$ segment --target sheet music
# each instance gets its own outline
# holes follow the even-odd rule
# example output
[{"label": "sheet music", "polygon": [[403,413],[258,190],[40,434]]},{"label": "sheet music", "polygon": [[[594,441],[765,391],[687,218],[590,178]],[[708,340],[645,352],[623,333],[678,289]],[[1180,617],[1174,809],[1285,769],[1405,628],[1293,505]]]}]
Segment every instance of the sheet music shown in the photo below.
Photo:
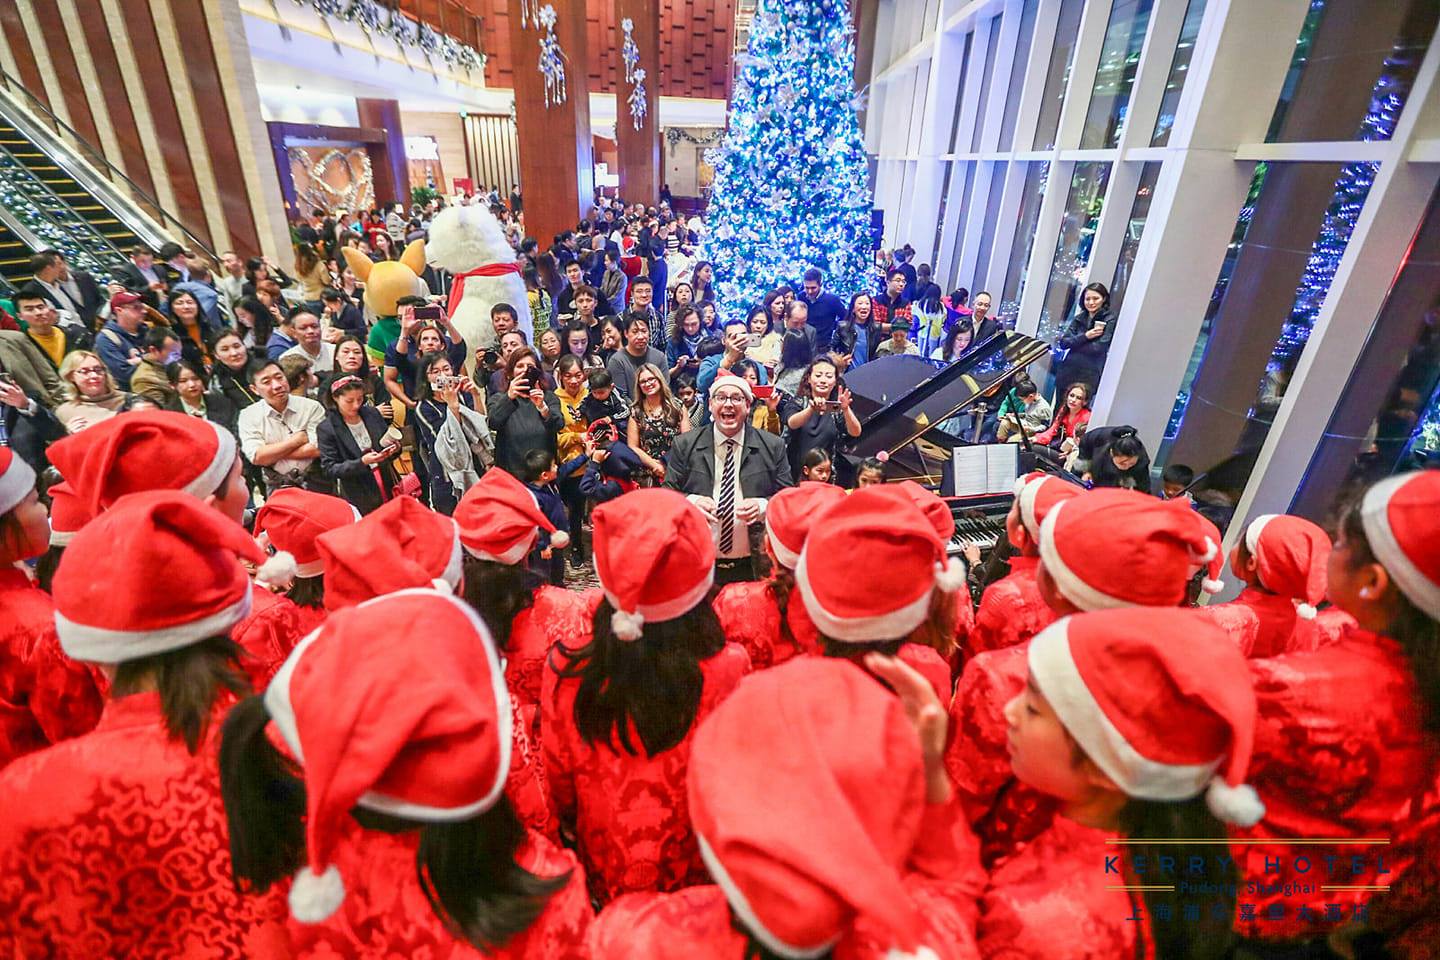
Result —
[{"label": "sheet music", "polygon": [[1018,472],[1018,447],[1013,444],[991,444],[987,445],[963,445],[952,448],[952,460],[954,476],[954,496],[965,496],[1012,493]]}]

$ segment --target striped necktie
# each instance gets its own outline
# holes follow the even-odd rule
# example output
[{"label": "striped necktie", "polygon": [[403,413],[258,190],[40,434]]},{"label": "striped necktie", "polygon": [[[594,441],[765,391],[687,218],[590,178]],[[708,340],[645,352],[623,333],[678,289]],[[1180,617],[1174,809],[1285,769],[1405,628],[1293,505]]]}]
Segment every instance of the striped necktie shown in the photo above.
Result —
[{"label": "striped necktie", "polygon": [[726,554],[732,549],[734,528],[735,486],[736,460],[736,440],[728,439],[724,442],[725,454],[717,512],[719,524],[719,539],[718,546],[721,554]]}]

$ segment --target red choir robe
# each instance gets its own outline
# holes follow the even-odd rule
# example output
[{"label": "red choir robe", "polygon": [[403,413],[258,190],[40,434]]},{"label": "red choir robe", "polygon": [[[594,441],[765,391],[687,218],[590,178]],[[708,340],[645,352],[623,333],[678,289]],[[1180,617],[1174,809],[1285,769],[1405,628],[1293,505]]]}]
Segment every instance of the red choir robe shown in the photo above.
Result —
[{"label": "red choir robe", "polygon": [[481,960],[581,960],[583,940],[594,915],[587,897],[584,876],[573,854],[531,831],[516,853],[516,863],[537,876],[554,877],[570,872],[569,882],[551,896],[536,922],[496,951],[484,953],[449,931],[432,908],[417,879],[415,858],[420,833],[389,834],[363,829],[351,821],[332,858],[344,881],[347,895],[336,913],[320,924],[306,924],[290,919],[289,931],[297,956],[354,960]]},{"label": "red choir robe", "polygon": [[952,704],[953,692],[952,674],[949,662],[931,647],[913,643],[903,643],[897,651],[896,657],[921,673],[934,689],[942,704],[948,712]]},{"label": "red choir robe", "polygon": [[298,637],[301,639],[323,626],[327,618],[327,611],[322,607],[314,607],[296,604],[295,608],[298,627]]},{"label": "red choir robe", "polygon": [[512,746],[510,764],[505,791],[517,815],[527,828],[554,842],[559,842],[559,823],[552,806],[539,748],[533,744],[527,720],[534,708],[523,708],[512,696]]},{"label": "red choir robe", "polygon": [[[586,944],[587,957],[598,960],[743,960],[747,937],[735,928],[728,903],[720,887],[706,884],[671,893],[630,893],[610,904],[591,927]],[[926,923],[921,940],[942,960],[974,960],[980,956],[975,945],[976,898],[984,884],[973,836],[966,830],[953,803],[928,805],[921,833],[905,875],[905,884]],[[884,960],[892,944],[885,932],[861,916],[834,947],[834,960]]]},{"label": "red choir robe", "polygon": [[231,630],[231,638],[247,653],[241,662],[255,691],[263,691],[295,646],[306,634],[301,608],[286,597],[282,597],[259,585],[252,587],[252,605],[250,613]]},{"label": "red choir robe", "polygon": [[274,958],[291,956],[286,927],[288,882],[257,896],[240,895],[234,885],[218,769],[218,742],[223,706],[216,706],[207,740],[195,757],[166,733],[158,692],[133,694],[107,703],[97,729],[19,760],[0,772],[0,795],[6,798],[0,833],[0,956],[79,958],[99,957]]},{"label": "red choir robe", "polygon": [[728,642],[720,652],[702,662],[703,691],[695,722],[680,744],[655,756],[646,756],[633,729],[630,738],[640,756],[583,741],[573,721],[578,678],[560,679],[554,668],[566,666],[566,659],[557,647],[552,668],[545,672],[541,704],[544,765],[554,807],[563,825],[572,828],[594,900],[603,903],[629,892],[670,891],[707,881],[689,819],[686,776],[694,731],[750,670],[750,661],[741,645]]},{"label": "red choir robe", "polygon": [[[1344,923],[1379,894],[1364,890],[1319,890],[1320,885],[1398,885],[1421,856],[1435,857],[1440,850],[1421,850],[1426,838],[1440,837],[1440,748],[1422,733],[1418,692],[1399,642],[1353,626],[1335,642],[1314,651],[1250,661],[1259,708],[1253,757],[1247,778],[1266,805],[1265,818],[1253,828],[1232,830],[1233,853],[1243,881],[1264,884],[1257,894],[1242,888],[1237,929],[1247,936],[1274,941],[1327,934],[1343,921],[1326,915],[1327,904],[1338,904]],[[1249,840],[1282,840],[1286,838],[1388,839],[1389,844],[1360,846],[1248,844]],[[1313,886],[1311,893],[1270,889],[1286,883]],[[1245,904],[1253,904],[1253,918],[1247,919]],[[1266,872],[1266,859],[1280,868]]]},{"label": "red choir robe", "polygon": [[1293,600],[1248,585],[1234,601],[1200,608],[1227,632],[1238,648],[1248,658],[1273,657],[1285,653],[1316,649],[1320,644],[1315,621],[1299,617]]},{"label": "red choir robe", "polygon": [[533,605],[517,614],[512,623],[509,644],[504,652],[506,680],[512,698],[528,709],[527,714],[533,716],[540,699],[547,658],[552,647],[560,641],[575,650],[588,644],[592,634],[593,615],[602,597],[598,588],[582,592],[545,584],[535,591]]},{"label": "red choir robe", "polygon": [[[1138,881],[1105,876],[1105,858],[1125,849],[1104,844],[1109,834],[1080,825],[1057,815],[1046,829],[991,871],[990,882],[981,899],[977,937],[980,954],[989,960],[1041,960],[1129,960],[1137,956],[1135,944],[1137,907],[1140,894],[1132,904],[1130,893],[1107,888]],[[1144,956],[1155,957],[1153,947]]]},{"label": "red choir robe", "polygon": [[1016,555],[1009,559],[1011,571],[1007,576],[987,586],[982,597],[966,651],[969,657],[988,651],[1004,649],[1024,643],[1057,619],[1057,615],[1045,602],[1040,593],[1037,581],[1038,557]]},{"label": "red choir robe", "polygon": [[950,711],[950,729],[945,764],[968,822],[980,840],[982,862],[988,867],[1010,855],[1049,826],[1059,806],[1055,800],[1016,780],[1011,769],[1007,741],[1007,725],[1003,713],[1005,705],[1023,690],[1028,670],[1028,642],[1019,645],[979,654],[968,663],[960,679]]},{"label": "red choir robe", "polygon": [[17,758],[94,729],[101,715],[104,700],[96,677],[89,667],[68,657],[61,648],[55,632],[54,609],[50,596],[34,586],[24,572],[10,565],[0,569],[0,770]]},{"label": "red choir robe", "polygon": [[741,644],[750,656],[753,668],[757,670],[780,664],[800,654],[818,653],[819,647],[818,631],[805,608],[797,590],[791,589],[783,616],[780,610],[773,580],[734,582],[723,587],[712,602],[727,639]]}]

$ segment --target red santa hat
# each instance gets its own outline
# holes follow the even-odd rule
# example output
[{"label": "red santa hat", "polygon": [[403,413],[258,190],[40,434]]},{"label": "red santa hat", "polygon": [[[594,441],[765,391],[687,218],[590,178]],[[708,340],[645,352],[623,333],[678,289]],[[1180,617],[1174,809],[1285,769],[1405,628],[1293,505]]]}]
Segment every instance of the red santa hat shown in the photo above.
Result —
[{"label": "red santa hat", "polygon": [[453,514],[465,551],[472,557],[512,566],[521,563],[534,547],[540,529],[550,533],[552,546],[564,548],[569,542],[568,534],[557,530],[540,509],[533,492],[507,471],[497,469],[489,471],[461,497]]},{"label": "red santa hat", "polygon": [[0,515],[7,514],[17,506],[36,488],[36,474],[27,462],[7,446],[0,446]]},{"label": "red santa hat", "polygon": [[892,485],[905,493],[930,521],[937,535],[947,543],[954,535],[956,526],[953,513],[948,503],[932,491],[912,480],[905,480]]},{"label": "red santa hat", "polygon": [[[824,635],[838,641],[867,642],[904,637],[921,624],[927,616],[935,588],[952,593],[966,582],[961,564],[946,557],[947,540],[940,537],[934,522],[900,485],[876,485],[855,491],[817,518],[795,570],[796,581],[808,614]],[[860,562],[881,575],[855,580],[855,563]]]},{"label": "red santa hat", "polygon": [[266,689],[263,702],[283,739],[304,770],[307,809],[306,834],[309,864],[297,874],[289,896],[291,913],[300,922],[319,923],[333,914],[345,897],[344,882],[331,859],[354,806],[424,824],[468,821],[494,806],[503,791],[510,764],[512,710],[493,639],[476,613],[451,595],[411,588],[337,612],[295,648]]},{"label": "red santa hat", "polygon": [[732,387],[743,392],[748,402],[754,402],[753,388],[749,381],[745,379],[727,371],[721,371],[712,382],[710,389],[712,395],[717,390],[722,387]]},{"label": "red santa hat", "polygon": [[235,439],[227,429],[210,421],[169,411],[139,411],[108,419],[53,444],[46,454],[93,516],[127,494],[152,490],[179,490],[204,499],[215,491],[233,468],[238,453]]},{"label": "red santa hat", "polygon": [[689,809],[703,860],[746,930],[776,956],[806,959],[826,953],[861,916],[896,947],[888,956],[935,957],[919,943],[924,920],[905,888],[903,867],[919,839],[925,805],[924,767],[919,741],[899,699],[852,664],[824,658],[798,658],[746,678],[696,732],[688,772]]},{"label": "red santa hat", "polygon": [[614,609],[611,626],[619,640],[639,640],[645,623],[671,620],[683,615],[702,602],[713,584],[716,552],[709,525],[702,513],[683,496],[670,489],[640,489],[596,507],[592,514],[595,570],[602,592]]},{"label": "red santa hat", "polygon": [[[1224,553],[1218,548],[1213,555],[1208,554],[1192,556],[1191,577],[1203,570],[1206,574],[1202,580],[1202,589],[1209,594],[1216,594],[1223,590],[1225,585],[1220,578],[1224,564]],[[1219,528],[1209,518],[1194,510],[1192,505],[1191,510],[1196,521],[1208,539],[1217,546],[1223,544],[1223,535]],[[1187,502],[1178,499],[1177,503]]]},{"label": "red santa hat", "polygon": [[787,569],[793,570],[798,562],[803,547],[815,519],[826,509],[844,498],[846,493],[834,484],[806,481],[794,487],[783,489],[768,501],[766,516],[767,541],[777,561]]},{"label": "red santa hat", "polygon": [[399,496],[357,521],[320,534],[315,541],[324,574],[324,604],[331,613],[406,588],[432,587],[448,594],[457,590],[462,580],[463,556],[458,528],[453,520],[426,507],[413,497]]},{"label": "red santa hat", "polygon": [[297,577],[317,577],[322,575],[325,566],[315,541],[318,536],[333,529],[352,524],[360,519],[360,515],[350,503],[340,498],[296,488],[286,488],[274,492],[255,514],[254,531],[257,539],[274,547],[277,551],[256,571],[256,579],[272,586],[287,586]]},{"label": "red santa hat", "polygon": [[[51,500],[50,515],[50,533],[49,542],[52,547],[67,547],[75,535],[91,518],[72,488],[66,481],[50,486],[48,493]],[[0,453],[0,461],[5,454]]]},{"label": "red santa hat", "polygon": [[1066,729],[1094,763],[1127,795],[1144,800],[1180,801],[1205,793],[1208,807],[1224,822],[1250,827],[1264,816],[1264,807],[1254,789],[1244,783],[1255,733],[1257,706],[1245,660],[1221,628],[1195,610],[1134,607],[1064,617],[1035,636],[1027,651],[1030,675]]},{"label": "red santa hat", "polygon": [[1246,548],[1255,563],[1260,584],[1270,592],[1295,599],[1297,614],[1304,619],[1314,619],[1317,613],[1316,605],[1325,598],[1327,565],[1331,547],[1330,539],[1318,525],[1299,517],[1273,514],[1259,516],[1246,528],[1245,539]]},{"label": "red santa hat", "polygon": [[1218,541],[1209,537],[1204,520],[1183,500],[1165,501],[1139,492],[1117,489],[1098,489],[1053,505],[1040,528],[1039,549],[1042,564],[1060,594],[1083,611],[1129,606],[1176,606],[1185,600],[1193,564],[1209,564],[1214,571],[1221,561]]},{"label": "red santa hat", "polygon": [[1057,503],[1073,498],[1083,492],[1085,488],[1056,476],[1040,471],[1034,471],[1016,480],[1015,491],[1015,500],[1022,523],[1032,539],[1038,542],[1041,526],[1045,518]]},{"label": "red santa hat", "polygon": [[1440,549],[1435,548],[1440,539],[1440,471],[1422,471],[1398,475],[1377,483],[1366,492],[1361,505],[1362,525],[1372,553],[1385,568],[1401,592],[1418,608],[1433,619],[1440,620]]},{"label": "red santa hat", "polygon": [[100,663],[119,663],[177,649],[226,632],[251,611],[251,582],[237,558],[259,565],[266,556],[248,531],[190,495],[175,491],[153,491],[127,496],[82,528],[69,544],[53,581],[57,634],[66,653],[75,659]]}]

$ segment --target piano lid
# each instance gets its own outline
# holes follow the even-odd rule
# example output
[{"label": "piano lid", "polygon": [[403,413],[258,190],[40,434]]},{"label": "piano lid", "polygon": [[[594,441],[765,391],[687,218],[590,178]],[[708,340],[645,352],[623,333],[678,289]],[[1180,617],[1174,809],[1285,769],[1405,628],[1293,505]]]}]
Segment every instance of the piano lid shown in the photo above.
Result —
[{"label": "piano lid", "polygon": [[986,340],[951,364],[908,356],[878,358],[847,373],[845,379],[853,397],[853,408],[861,422],[862,434],[852,443],[851,455],[868,458],[883,450],[892,455],[923,436],[935,445],[946,448],[968,442],[958,434],[949,432],[941,425],[1017,371],[1048,353],[1049,344],[1007,329]]}]

